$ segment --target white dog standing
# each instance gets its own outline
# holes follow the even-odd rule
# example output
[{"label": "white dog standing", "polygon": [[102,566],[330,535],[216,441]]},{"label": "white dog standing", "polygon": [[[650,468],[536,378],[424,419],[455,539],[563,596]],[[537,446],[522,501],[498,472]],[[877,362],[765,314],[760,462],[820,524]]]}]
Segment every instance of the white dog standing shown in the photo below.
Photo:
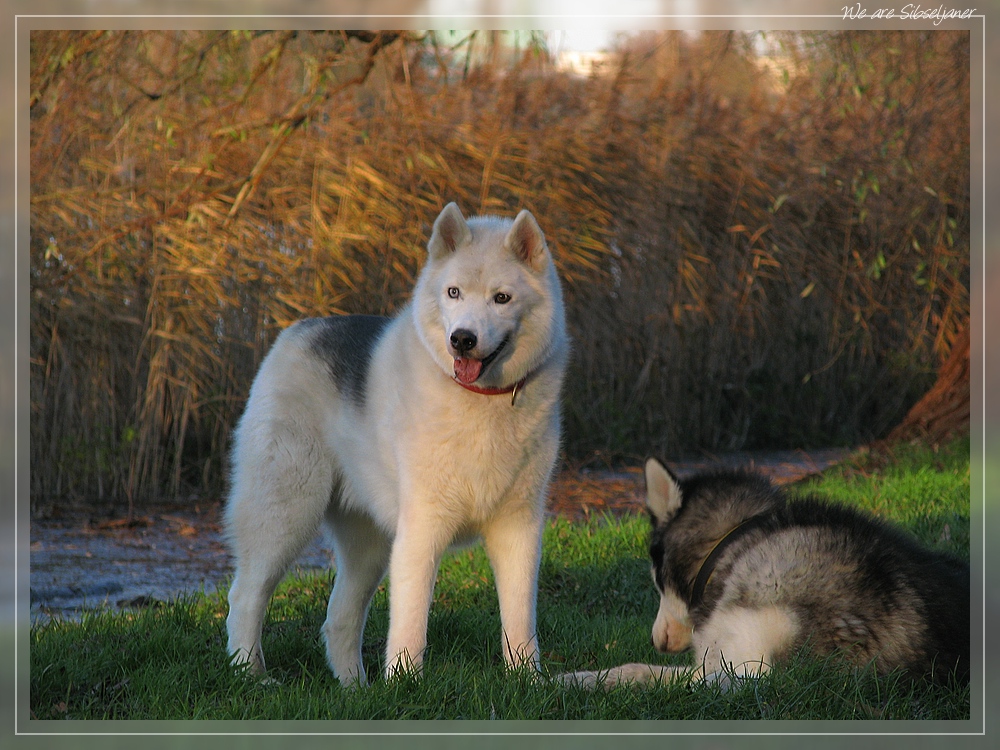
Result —
[{"label": "white dog standing", "polygon": [[507,664],[539,666],[535,614],[544,500],[559,444],[561,387],[569,349],[559,280],[542,232],[530,213],[522,210],[514,220],[483,216],[466,220],[453,202],[437,217],[412,301],[396,317],[346,316],[300,321],[283,332],[262,364],[235,434],[231,491],[224,523],[236,569],[229,596],[228,649],[236,663],[248,663],[252,672],[263,674],[262,625],[270,597],[291,563],[324,524],[335,553],[336,576],[323,629],[329,664],[340,681],[366,683],[360,645],[371,599],[388,568],[390,612],[385,673],[422,666],[429,612],[439,562],[448,547],[482,538],[495,575]]}]

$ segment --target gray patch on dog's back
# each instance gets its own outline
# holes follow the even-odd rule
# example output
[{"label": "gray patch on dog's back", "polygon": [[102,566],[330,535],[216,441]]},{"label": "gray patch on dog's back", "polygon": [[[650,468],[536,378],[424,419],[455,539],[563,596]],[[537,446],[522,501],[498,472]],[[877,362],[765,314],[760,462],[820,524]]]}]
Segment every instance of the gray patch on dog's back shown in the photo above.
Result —
[{"label": "gray patch on dog's back", "polygon": [[368,368],[374,347],[389,321],[386,317],[362,315],[350,315],[311,319],[301,322],[309,338],[312,351],[327,364],[332,379],[340,391],[349,396],[357,406],[364,406]]}]

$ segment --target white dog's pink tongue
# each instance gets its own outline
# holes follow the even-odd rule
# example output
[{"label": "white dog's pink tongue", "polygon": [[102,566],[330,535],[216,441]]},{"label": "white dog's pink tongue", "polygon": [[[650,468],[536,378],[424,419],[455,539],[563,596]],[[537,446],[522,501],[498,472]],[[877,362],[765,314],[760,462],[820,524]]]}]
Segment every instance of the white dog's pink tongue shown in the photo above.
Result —
[{"label": "white dog's pink tongue", "polygon": [[477,359],[469,358],[455,358],[454,365],[455,376],[460,382],[468,385],[474,383],[478,378],[482,369],[482,361]]}]

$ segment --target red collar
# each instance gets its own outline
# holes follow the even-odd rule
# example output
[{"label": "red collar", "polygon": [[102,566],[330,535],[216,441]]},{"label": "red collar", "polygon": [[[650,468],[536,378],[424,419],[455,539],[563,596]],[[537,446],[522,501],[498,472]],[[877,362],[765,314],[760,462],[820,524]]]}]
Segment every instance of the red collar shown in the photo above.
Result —
[{"label": "red collar", "polygon": [[477,386],[474,384],[466,384],[454,378],[453,379],[455,383],[472,392],[482,395],[503,395],[508,393],[512,393],[511,405],[513,406],[516,400],[517,395],[523,387],[529,376],[525,377],[513,384],[508,386],[496,388],[485,388]]}]

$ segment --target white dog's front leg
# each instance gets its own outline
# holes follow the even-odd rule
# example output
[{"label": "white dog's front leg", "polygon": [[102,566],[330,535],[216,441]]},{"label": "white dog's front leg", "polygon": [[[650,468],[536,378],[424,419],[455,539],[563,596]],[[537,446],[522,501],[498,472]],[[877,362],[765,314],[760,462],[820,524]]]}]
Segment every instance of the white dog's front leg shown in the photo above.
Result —
[{"label": "white dog's front leg", "polygon": [[425,512],[422,518],[419,513],[411,513],[405,518],[400,518],[390,560],[389,575],[389,627],[386,653],[385,674],[387,678],[400,671],[410,670],[419,671],[422,665],[426,641],[428,619],[436,576],[442,555],[450,540],[450,534],[445,533],[445,525]]},{"label": "white dog's front leg", "polygon": [[542,517],[527,506],[512,512],[505,513],[484,529],[483,540],[494,572],[500,609],[504,655],[509,666],[514,667],[529,665],[539,670],[539,650],[536,632],[536,606],[538,573],[541,555]]}]

